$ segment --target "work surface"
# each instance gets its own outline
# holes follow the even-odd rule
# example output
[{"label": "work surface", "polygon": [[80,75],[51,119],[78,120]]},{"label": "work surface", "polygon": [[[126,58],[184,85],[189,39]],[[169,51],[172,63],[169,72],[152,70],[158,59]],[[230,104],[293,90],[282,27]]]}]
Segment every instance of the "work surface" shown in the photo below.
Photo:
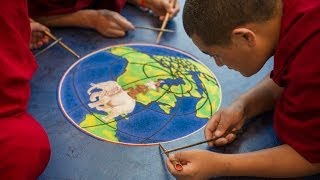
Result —
[{"label": "work surface", "polygon": [[[139,180],[144,179],[174,179],[166,169],[164,156],[160,155],[160,151],[158,145],[148,146],[127,146],[118,144],[110,143],[96,139],[80,131],[67,120],[60,109],[58,103],[58,87],[60,80],[67,69],[78,60],[74,56],[63,49],[59,46],[55,46],[37,57],[39,67],[32,81],[32,94],[29,106],[29,111],[42,125],[48,134],[50,140],[52,151],[51,158],[47,168],[40,179],[73,179],[77,180],[84,179],[135,179]],[[238,73],[230,70],[225,67],[219,69],[210,57],[200,52],[183,30],[181,13],[168,24],[167,28],[175,30],[175,33],[164,33],[160,43],[162,45],[173,47],[192,54],[213,71],[219,81],[222,91],[222,102],[221,107],[227,106],[232,100],[262,79],[272,68],[272,60],[268,62],[261,72],[254,76],[249,78],[244,78]],[[117,39],[104,38],[95,31],[75,28],[51,29],[51,31],[58,37],[62,37],[64,42],[82,56],[84,56],[95,51],[112,45],[132,43],[155,43],[158,32],[138,29],[134,31],[130,31],[125,37]],[[122,14],[135,25],[157,27],[161,27],[161,22],[155,17],[132,6],[126,6]],[[203,130],[201,130],[190,136],[168,143],[162,144],[168,149],[204,140]],[[205,144],[193,148],[203,149],[207,149],[207,145]],[[259,132],[259,130],[252,132],[255,133]]]}]

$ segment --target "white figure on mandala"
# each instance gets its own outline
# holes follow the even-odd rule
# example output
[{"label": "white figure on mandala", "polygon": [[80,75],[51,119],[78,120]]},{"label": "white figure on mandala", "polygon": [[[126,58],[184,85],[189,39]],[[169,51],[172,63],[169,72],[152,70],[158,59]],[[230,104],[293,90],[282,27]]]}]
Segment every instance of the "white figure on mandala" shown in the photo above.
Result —
[{"label": "white figure on mandala", "polygon": [[[91,87],[90,87],[87,92],[89,96],[90,94],[90,101],[92,102],[87,105],[91,108],[95,108],[98,110],[108,113],[108,115],[102,119],[106,122],[107,122],[116,117],[120,115],[125,114],[125,115],[132,112],[134,110],[136,102],[133,98],[128,95],[127,91],[124,91],[118,83],[114,81],[106,81],[108,82],[97,83],[99,84],[90,83]],[[95,90],[99,90],[97,91],[91,93]]]}]

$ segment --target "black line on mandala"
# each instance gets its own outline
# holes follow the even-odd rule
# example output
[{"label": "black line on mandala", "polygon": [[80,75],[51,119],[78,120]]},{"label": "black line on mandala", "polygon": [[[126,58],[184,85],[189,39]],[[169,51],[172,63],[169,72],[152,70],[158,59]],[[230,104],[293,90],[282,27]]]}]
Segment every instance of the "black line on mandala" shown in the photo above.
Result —
[{"label": "black line on mandala", "polygon": [[[204,76],[207,80],[212,82],[218,86],[216,79],[209,75],[204,73],[201,74],[207,75],[205,76]],[[207,98],[205,102],[203,104],[198,110],[202,108],[207,101],[208,98],[210,102],[210,97],[208,95],[206,90],[201,87],[198,88],[200,88],[204,91],[202,92],[206,92]],[[83,104],[84,104],[76,90],[74,82],[73,80],[73,84],[76,94],[83,106]],[[136,137],[138,138],[147,140],[147,139],[126,133],[119,130],[119,132],[126,134],[130,136]],[[86,108],[86,110],[90,112],[93,115],[99,120],[104,123],[100,125],[109,125],[103,122],[105,121],[101,121],[99,117],[95,116],[91,111]],[[138,113],[146,109],[147,109],[158,112],[155,110],[147,108],[150,107],[153,103],[149,103],[151,104],[144,107],[147,107],[145,108],[137,113]],[[172,88],[168,88],[165,93],[162,94],[158,100],[162,98],[168,91]],[[151,62],[149,63],[147,63],[143,66],[147,65],[156,68],[161,69],[158,67],[150,65],[151,63]],[[171,68],[174,66],[172,66],[172,62],[170,60],[170,69],[172,75],[173,73]],[[198,85],[187,78],[187,81],[191,84],[193,84],[191,83]],[[193,68],[196,69],[197,69],[197,67],[189,62],[185,61],[185,63],[188,63],[195,67]],[[131,52],[121,55],[121,57],[129,54],[134,52]],[[185,74],[180,71],[176,71],[178,72],[185,76],[186,78]],[[209,80],[207,77],[211,77],[214,81]],[[182,86],[180,83],[181,92],[183,92],[183,90]],[[135,112],[134,114],[128,116],[126,117],[130,117],[136,114]],[[191,90],[188,90],[189,93],[193,88],[193,85],[191,85],[192,88]],[[155,58],[151,57],[153,59],[159,63]],[[182,61],[179,57],[178,60],[179,62]],[[178,63],[178,68],[180,64],[181,66],[181,63]],[[166,72],[166,70],[162,69],[161,70]],[[74,73],[73,75],[73,79],[74,81]],[[193,112],[189,114],[193,114],[195,112]],[[170,57],[168,58],[171,60],[172,60]],[[163,63],[162,65],[165,67],[165,66]],[[146,76],[148,75],[144,72]],[[157,62],[152,62],[152,63],[156,63]],[[153,76],[156,77],[160,77],[158,76]],[[168,114],[164,113],[162,114],[166,114],[166,115]],[[198,72],[201,73],[199,70]],[[125,86],[128,85],[127,83]],[[163,89],[165,88],[160,87]],[[175,113],[174,118],[176,115]],[[210,103],[208,104],[212,105]],[[171,120],[173,118],[172,116]],[[111,128],[115,129],[112,127],[111,127]],[[150,139],[150,138],[151,137],[147,138]],[[111,76],[112,78],[112,73]],[[166,103],[161,103],[164,104]],[[212,107],[211,110],[212,112]],[[125,118],[120,118],[123,119]],[[115,120],[118,121],[120,120]],[[189,69],[191,69],[190,67]],[[133,83],[132,81],[131,83]],[[183,94],[185,93],[181,93]],[[150,77],[149,78],[150,80]]]},{"label": "black line on mandala", "polygon": [[[109,123],[113,123],[114,121],[107,122],[107,123],[99,118],[99,117],[95,115],[95,113],[88,108],[87,107],[84,103],[80,97],[76,87],[75,84],[74,80],[75,74],[78,71],[75,71],[76,70],[78,69],[77,66],[76,66],[74,72],[71,74],[73,75],[72,78],[72,82],[75,93],[78,98],[78,99],[85,109],[99,121],[103,123],[101,124],[93,127],[96,127],[106,125],[110,127],[110,128],[115,130],[117,129],[109,125]],[[126,134],[126,135],[142,139],[144,138],[134,135],[130,134],[126,132],[122,131],[118,129],[118,133],[119,132]],[[83,127],[79,126],[82,128],[89,128],[87,127]],[[90,133],[89,132],[87,133],[92,134],[94,133]],[[125,118],[120,118],[123,119]]]},{"label": "black line on mandala", "polygon": [[151,139],[152,140],[151,138],[157,134],[162,130],[172,121],[175,116],[176,112],[175,114],[171,115],[169,119],[165,122],[166,123],[151,135],[152,136],[146,137],[143,141],[139,142],[142,143],[146,141]]}]

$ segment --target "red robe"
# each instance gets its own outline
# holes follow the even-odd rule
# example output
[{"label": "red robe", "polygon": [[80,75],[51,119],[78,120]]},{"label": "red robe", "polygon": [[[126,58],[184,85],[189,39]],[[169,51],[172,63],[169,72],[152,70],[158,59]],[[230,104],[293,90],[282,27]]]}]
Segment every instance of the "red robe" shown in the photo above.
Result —
[{"label": "red robe", "polygon": [[274,69],[271,75],[272,79],[280,86],[285,88],[276,106],[274,117],[275,121],[275,129],[279,137],[284,143],[289,145],[307,160],[313,163],[320,163],[320,0],[283,0],[284,4],[283,9],[282,25],[280,38],[274,58]]},{"label": "red robe", "polygon": [[50,154],[50,147],[47,135],[41,126],[26,111],[30,95],[30,81],[36,69],[37,65],[34,58],[29,49],[30,33],[30,23],[28,18],[26,1],[16,0],[2,1],[0,8],[0,35],[1,39],[0,44],[0,130],[0,179],[36,179],[42,173],[48,162]]},{"label": "red robe", "polygon": [[126,0],[28,0],[29,8],[29,12],[31,17],[40,16],[47,16],[63,14],[75,12],[82,9],[107,9],[119,12],[124,6],[126,2]]}]

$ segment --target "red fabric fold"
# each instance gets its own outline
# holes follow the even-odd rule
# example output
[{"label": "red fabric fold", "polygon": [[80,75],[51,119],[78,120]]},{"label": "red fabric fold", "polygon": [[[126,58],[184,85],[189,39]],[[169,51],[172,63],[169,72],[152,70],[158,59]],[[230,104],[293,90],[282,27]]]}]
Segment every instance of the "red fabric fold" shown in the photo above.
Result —
[{"label": "red fabric fold", "polygon": [[285,88],[276,106],[274,117],[274,124],[277,134],[282,141],[292,147],[307,160],[314,163],[320,163],[320,100],[320,37],[320,0],[314,0],[302,1],[300,0],[284,0],[281,33],[280,38],[274,58],[274,69],[272,73],[272,79],[280,86]]},{"label": "red fabric fold", "polygon": [[28,0],[29,8],[29,13],[31,17],[44,16],[48,16],[64,14],[71,13],[78,11],[82,9],[106,9],[115,11],[120,12],[125,5],[126,1],[127,0],[103,0],[105,1],[97,0]]},{"label": "red fabric fold", "polygon": [[43,172],[49,160],[50,154],[50,147],[48,138],[43,128],[37,123],[33,117],[26,112],[28,103],[30,96],[30,81],[37,67],[34,57],[29,49],[30,33],[30,24],[27,11],[27,5],[26,1],[16,0],[2,1],[0,8],[0,35],[1,39],[0,44],[0,131],[0,175],[1,179],[37,179],[39,175]]}]

